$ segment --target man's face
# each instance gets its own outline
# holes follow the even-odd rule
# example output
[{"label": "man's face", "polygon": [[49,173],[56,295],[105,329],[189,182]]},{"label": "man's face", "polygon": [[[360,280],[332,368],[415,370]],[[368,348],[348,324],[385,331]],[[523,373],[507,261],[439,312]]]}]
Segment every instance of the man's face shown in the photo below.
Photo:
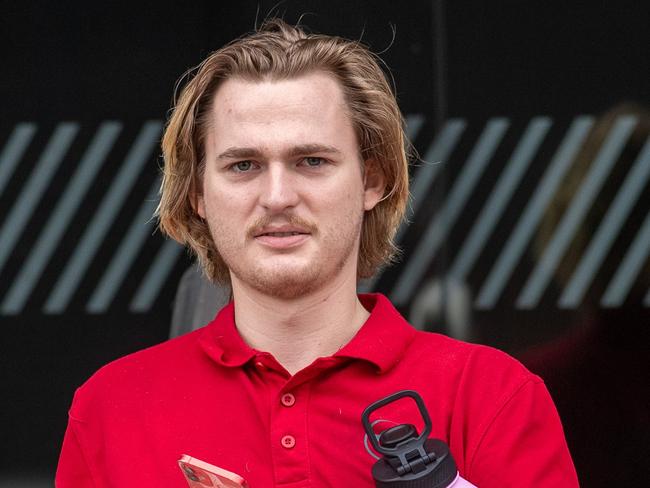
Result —
[{"label": "man's face", "polygon": [[212,110],[212,122],[206,138],[206,162],[202,194],[198,200],[197,212],[208,222],[216,247],[230,270],[233,286],[245,285],[271,296],[288,299],[307,294],[328,284],[356,278],[359,238],[364,211],[373,208],[383,194],[383,179],[371,164],[364,165],[360,158],[358,142],[346,109],[342,92],[337,82],[325,73],[314,73],[290,80],[252,82],[234,78],[226,81],[217,89]]}]

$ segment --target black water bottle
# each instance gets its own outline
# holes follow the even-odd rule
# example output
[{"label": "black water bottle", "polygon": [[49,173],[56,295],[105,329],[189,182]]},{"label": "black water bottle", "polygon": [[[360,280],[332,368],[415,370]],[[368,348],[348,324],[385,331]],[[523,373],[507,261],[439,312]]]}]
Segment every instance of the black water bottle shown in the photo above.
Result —
[{"label": "black water bottle", "polygon": [[[410,390],[403,390],[375,402],[366,408],[362,415],[363,426],[375,451],[383,455],[372,467],[372,475],[377,488],[477,488],[459,476],[457,467],[446,443],[438,439],[428,439],[432,426],[430,418],[422,399],[417,392]],[[419,436],[413,424],[401,424],[385,430],[379,435],[375,434],[369,419],[371,413],[388,404],[405,397],[410,397],[415,401],[426,426]]]}]

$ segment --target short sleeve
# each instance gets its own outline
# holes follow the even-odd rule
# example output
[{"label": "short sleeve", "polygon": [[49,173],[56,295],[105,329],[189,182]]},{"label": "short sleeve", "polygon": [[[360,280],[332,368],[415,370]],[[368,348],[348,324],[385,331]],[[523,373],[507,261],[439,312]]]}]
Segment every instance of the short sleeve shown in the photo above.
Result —
[{"label": "short sleeve", "polygon": [[55,477],[55,488],[97,488],[86,459],[84,451],[81,445],[75,429],[77,420],[69,415],[68,425],[65,434]]},{"label": "short sleeve", "polygon": [[537,377],[525,382],[503,405],[483,432],[477,448],[471,460],[467,474],[470,481],[481,488],[531,487],[542,488],[569,488],[578,487],[578,480],[566,442],[559,416],[544,383]]}]

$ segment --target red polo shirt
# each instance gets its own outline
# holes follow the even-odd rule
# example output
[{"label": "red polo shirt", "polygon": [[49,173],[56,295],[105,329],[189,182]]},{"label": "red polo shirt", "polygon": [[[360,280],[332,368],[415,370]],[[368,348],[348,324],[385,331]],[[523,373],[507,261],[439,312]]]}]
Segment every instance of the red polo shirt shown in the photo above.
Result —
[{"label": "red polo shirt", "polygon": [[[182,487],[187,485],[176,463],[183,453],[242,475],[253,488],[286,487],[374,487],[370,469],[375,460],[365,448],[361,413],[370,403],[398,390],[413,389],[423,396],[434,426],[431,436],[447,441],[463,477],[480,487],[577,487],[578,483],[559,419],[544,383],[512,358],[496,350],[414,330],[381,294],[360,297],[371,316],[353,339],[333,356],[318,359],[292,377],[270,354],[249,348],[236,331],[233,303],[225,307],[211,324],[197,331],[125,357],[102,368],[75,392],[56,478],[57,487]],[[422,424],[413,403],[405,398],[377,412],[374,418],[390,422]]]}]

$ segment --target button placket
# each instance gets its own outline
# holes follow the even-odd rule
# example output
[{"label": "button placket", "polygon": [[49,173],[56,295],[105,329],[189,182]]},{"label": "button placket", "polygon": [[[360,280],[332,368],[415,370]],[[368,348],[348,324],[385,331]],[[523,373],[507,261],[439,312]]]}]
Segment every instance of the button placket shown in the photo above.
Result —
[{"label": "button placket", "polygon": [[[287,392],[280,395],[280,402],[283,407],[289,408],[294,406],[296,402],[295,396],[291,392]],[[286,449],[290,449],[294,448],[296,444],[296,438],[292,435],[288,434],[281,437],[281,445]]]},{"label": "button placket", "polygon": [[304,384],[292,388],[289,381],[276,394],[271,416],[271,446],[274,469],[276,479],[280,484],[297,482],[308,479],[310,472],[308,450],[307,427],[307,406],[308,386]]}]

